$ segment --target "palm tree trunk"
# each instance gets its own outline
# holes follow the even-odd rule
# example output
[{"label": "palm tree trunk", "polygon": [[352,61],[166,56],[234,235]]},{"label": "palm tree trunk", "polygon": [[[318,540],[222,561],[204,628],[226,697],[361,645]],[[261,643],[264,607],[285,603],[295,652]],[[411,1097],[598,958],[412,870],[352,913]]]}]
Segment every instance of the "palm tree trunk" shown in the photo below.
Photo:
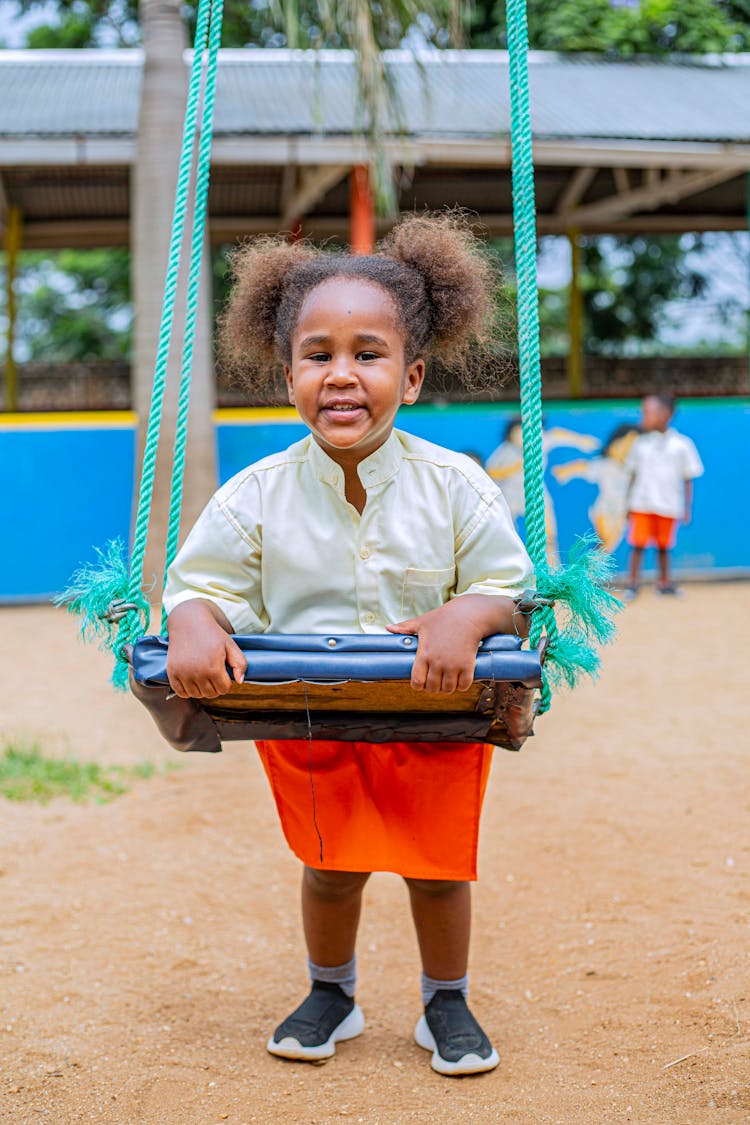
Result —
[{"label": "palm tree trunk", "polygon": [[[145,57],[135,160],[131,178],[131,242],[135,316],[133,370],[133,402],[139,417],[139,459],[140,465],[151,395],[187,91],[187,75],[183,57],[186,35],[178,0],[141,0],[140,15]],[[212,414],[215,398],[211,335],[210,273],[206,248],[196,331],[182,523],[186,528],[191,525],[217,485]],[[187,284],[178,285],[174,335],[175,341],[170,354],[152,513],[144,569],[145,587],[156,581],[150,596],[153,602],[160,597],[168,514],[171,468]],[[189,254],[188,245],[183,247],[183,262]],[[188,214],[185,227],[190,228],[192,216]]]}]

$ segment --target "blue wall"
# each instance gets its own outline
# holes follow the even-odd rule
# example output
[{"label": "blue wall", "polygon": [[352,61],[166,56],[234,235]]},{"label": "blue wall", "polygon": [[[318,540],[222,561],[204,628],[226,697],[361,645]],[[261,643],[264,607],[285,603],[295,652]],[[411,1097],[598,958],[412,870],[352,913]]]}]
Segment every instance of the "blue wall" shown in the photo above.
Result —
[{"label": "blue wall", "polygon": [[[673,425],[695,441],[705,466],[705,475],[696,482],[692,524],[679,530],[674,558],[676,570],[687,576],[720,569],[728,575],[750,572],[750,504],[747,499],[750,476],[750,402],[743,400],[691,400],[680,404]],[[474,452],[484,462],[501,441],[508,421],[518,413],[511,408],[494,404],[418,406],[402,409],[397,424],[403,429],[456,450]],[[559,484],[554,469],[566,463],[600,456],[598,451],[585,452],[560,444],[549,451],[545,480],[557,520],[560,548],[565,551],[579,534],[592,528],[588,513],[597,496],[597,486],[580,478]],[[283,448],[304,435],[305,427],[293,421],[276,420],[265,423],[219,423],[218,430],[221,479],[225,480],[251,462]],[[603,445],[620,423],[637,424],[640,416],[639,401],[621,401],[552,404],[545,409],[544,422],[547,433],[564,430],[595,438]],[[629,552],[623,540],[613,553],[622,570]]]},{"label": "blue wall", "polygon": [[[0,513],[3,529],[0,556],[0,601],[45,599],[61,588],[79,563],[93,559],[93,548],[116,536],[128,539],[134,474],[135,428],[131,416],[94,419],[33,423],[33,417],[0,419]],[[750,402],[743,400],[705,400],[680,403],[674,425],[694,439],[705,465],[706,475],[696,483],[693,523],[680,530],[674,559],[678,574],[750,575],[750,525],[747,482],[750,478]],[[554,473],[569,462],[586,462],[602,455],[594,442],[605,443],[618,423],[638,423],[639,404],[630,400],[601,403],[553,403],[545,411],[545,430],[557,439],[549,451],[546,482],[556,516],[560,547],[564,551],[578,534],[590,528],[589,512],[599,488],[578,475],[563,485]],[[494,404],[417,406],[402,411],[398,425],[418,435],[486,460],[501,440],[514,409]],[[217,430],[220,477],[222,481],[251,462],[287,446],[306,431],[283,410],[220,413]],[[566,444],[563,430],[583,437],[584,450]],[[614,554],[621,567],[627,558],[627,547],[621,541]]]},{"label": "blue wall", "polygon": [[0,420],[0,602],[44,600],[62,588],[79,564],[94,559],[94,547],[103,547],[109,539],[120,537],[127,543],[130,524],[135,452],[135,422],[71,422],[34,424],[26,419],[20,425]]}]

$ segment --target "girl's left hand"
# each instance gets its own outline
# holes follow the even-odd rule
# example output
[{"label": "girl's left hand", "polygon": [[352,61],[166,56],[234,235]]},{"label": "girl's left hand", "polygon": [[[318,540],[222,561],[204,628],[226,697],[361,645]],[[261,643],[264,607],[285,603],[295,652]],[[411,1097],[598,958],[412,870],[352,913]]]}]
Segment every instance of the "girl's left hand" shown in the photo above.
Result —
[{"label": "girl's left hand", "polygon": [[446,611],[449,607],[449,603],[421,616],[386,627],[390,632],[417,635],[419,640],[411,676],[412,690],[451,694],[457,690],[466,691],[472,685],[477,650],[482,638],[477,636],[474,630],[461,630],[456,621]]},{"label": "girl's left hand", "polygon": [[519,619],[513,597],[504,595],[463,594],[420,616],[386,627],[390,633],[417,635],[419,640],[410,683],[413,690],[447,694],[468,690],[473,682],[477,651],[484,638],[496,633],[513,633],[525,636],[529,626],[522,614]]}]

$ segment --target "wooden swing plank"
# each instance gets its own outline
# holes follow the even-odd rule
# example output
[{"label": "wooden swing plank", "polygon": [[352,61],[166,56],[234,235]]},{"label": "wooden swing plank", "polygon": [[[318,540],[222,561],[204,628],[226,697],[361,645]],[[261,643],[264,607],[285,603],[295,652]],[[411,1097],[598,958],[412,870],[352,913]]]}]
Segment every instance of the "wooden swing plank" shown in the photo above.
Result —
[{"label": "wooden swing plank", "polygon": [[456,712],[475,711],[484,690],[484,681],[474,681],[467,691],[446,695],[414,691],[407,681],[377,681],[367,682],[349,681],[339,684],[325,684],[294,682],[282,685],[273,685],[248,682],[233,685],[229,693],[210,701],[210,705],[229,711],[265,710],[290,711],[304,711],[307,705],[311,711],[402,712]]}]

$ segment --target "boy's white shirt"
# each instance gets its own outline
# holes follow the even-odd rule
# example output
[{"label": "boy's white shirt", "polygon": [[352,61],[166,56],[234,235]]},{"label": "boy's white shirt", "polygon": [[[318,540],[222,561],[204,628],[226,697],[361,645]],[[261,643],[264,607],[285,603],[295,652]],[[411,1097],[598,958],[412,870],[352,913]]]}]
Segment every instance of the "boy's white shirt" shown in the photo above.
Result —
[{"label": "boy's white shirt", "polygon": [[395,429],[382,447],[358,465],[358,473],[368,495],[362,516],[344,498],[344,471],[309,437],[240,471],[216,492],[193,528],[170,569],[163,600],[168,612],[184,601],[202,597],[215,603],[225,614],[236,633],[384,633],[386,625],[417,616],[458,595],[468,593],[513,596],[532,583],[532,567],[501,492],[480,467],[469,458]]},{"label": "boy's white shirt", "polygon": [[704,467],[693,441],[670,427],[664,432],[654,430],[640,435],[634,441],[625,464],[633,478],[628,504],[631,511],[654,514],[681,520],[685,514],[685,482],[695,479],[703,474]]}]

